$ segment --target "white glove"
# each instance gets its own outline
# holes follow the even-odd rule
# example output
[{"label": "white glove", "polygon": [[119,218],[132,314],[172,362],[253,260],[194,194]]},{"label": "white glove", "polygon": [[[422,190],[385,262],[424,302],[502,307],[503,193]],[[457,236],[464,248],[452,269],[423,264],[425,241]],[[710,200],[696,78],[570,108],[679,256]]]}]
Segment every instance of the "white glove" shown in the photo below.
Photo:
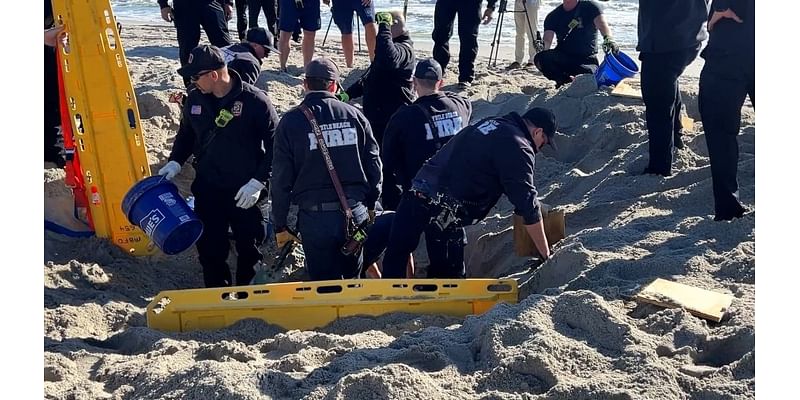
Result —
[{"label": "white glove", "polygon": [[265,189],[265,185],[254,179],[252,179],[241,187],[233,200],[237,200],[236,206],[245,209],[247,209],[255,205],[259,198],[261,190]]},{"label": "white glove", "polygon": [[169,180],[173,179],[181,170],[182,168],[180,164],[174,161],[170,161],[158,171],[158,174],[164,176]]}]

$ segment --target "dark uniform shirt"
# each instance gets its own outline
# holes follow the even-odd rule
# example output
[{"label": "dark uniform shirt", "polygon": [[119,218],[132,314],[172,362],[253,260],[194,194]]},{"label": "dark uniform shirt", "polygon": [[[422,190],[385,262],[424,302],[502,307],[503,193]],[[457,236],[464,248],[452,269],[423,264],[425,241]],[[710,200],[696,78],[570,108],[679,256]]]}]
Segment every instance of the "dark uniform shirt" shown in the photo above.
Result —
[{"label": "dark uniform shirt", "polygon": [[240,76],[244,82],[255,85],[261,70],[262,61],[257,57],[254,49],[249,45],[245,43],[237,43],[221,49],[226,63],[228,64],[229,69],[235,70]]},{"label": "dark uniform shirt", "polygon": [[754,64],[755,46],[755,0],[713,0],[712,7],[709,17],[716,11],[733,10],[743,22],[739,23],[732,19],[726,18],[719,20],[711,31],[708,43],[702,54],[706,59],[710,56],[742,56],[747,58],[747,63]]},{"label": "dark uniform shirt", "polygon": [[707,18],[709,7],[709,0],[640,0],[638,16],[638,38],[637,51],[651,53],[664,53],[698,47],[707,37],[707,32],[703,25]]},{"label": "dark uniform shirt", "polygon": [[[361,202],[370,210],[374,209],[375,203],[380,195],[382,165],[379,156],[378,146],[366,117],[356,108],[340,101],[330,92],[317,91],[308,93],[302,103],[311,109],[320,127],[341,185],[348,199]],[[316,137],[306,116],[300,109],[294,108],[284,114],[278,126],[275,137],[274,158],[275,165],[272,184],[272,204],[276,227],[285,226],[290,202],[298,204],[301,209],[324,203],[340,201],[328,171],[322,154],[318,149]]]},{"label": "dark uniform shirt", "polygon": [[[243,83],[237,72],[229,70],[232,86],[230,92],[222,98],[218,98],[212,94],[204,94],[198,89],[192,89],[184,105],[180,125],[169,160],[184,164],[191,154],[195,156],[196,183],[208,188],[238,189],[252,178],[265,183],[268,179],[271,171],[273,138],[278,121],[277,113],[266,93],[249,84]],[[222,114],[228,113],[233,116],[224,127],[218,127],[215,121]]]},{"label": "dark uniform shirt", "polygon": [[414,99],[412,84],[412,76],[415,65],[415,58],[413,48],[413,43],[408,35],[403,35],[392,39],[390,29],[384,24],[380,24],[376,42],[375,57],[368,70],[364,76],[346,90],[347,94],[353,99],[363,96],[363,105],[364,113],[369,120],[374,130],[374,135],[380,144],[383,137],[383,130],[390,118],[400,106],[411,103]]},{"label": "dark uniform shirt", "polygon": [[471,102],[463,96],[449,92],[439,92],[430,95],[419,97],[413,104],[402,106],[393,116],[386,128],[384,136],[382,157],[385,174],[395,174],[397,183],[405,190],[411,189],[411,181],[421,166],[459,131],[469,124],[472,109]]},{"label": "dark uniform shirt", "polygon": [[546,16],[543,27],[545,31],[549,30],[555,32],[557,40],[557,49],[567,54],[580,58],[590,57],[598,53],[597,45],[598,31],[594,24],[594,19],[602,13],[598,5],[592,1],[579,1],[574,9],[570,11],[565,11],[562,5],[558,6]]},{"label": "dark uniform shirt", "polygon": [[[224,4],[228,4],[233,5],[233,0],[173,0],[173,6],[176,3],[186,5],[190,3],[198,5],[206,5],[213,2],[219,3],[220,5]],[[157,0],[158,4],[160,8],[164,8],[169,6],[169,0]]]},{"label": "dark uniform shirt", "polygon": [[482,220],[504,193],[515,207],[515,213],[523,217],[525,224],[533,224],[541,220],[536,188],[534,184],[534,144],[523,119],[517,113],[513,112],[501,117],[487,118],[467,127],[454,137],[421,168],[414,180],[414,188],[421,188],[428,196],[437,193],[445,193],[462,203],[468,224],[472,221]]}]

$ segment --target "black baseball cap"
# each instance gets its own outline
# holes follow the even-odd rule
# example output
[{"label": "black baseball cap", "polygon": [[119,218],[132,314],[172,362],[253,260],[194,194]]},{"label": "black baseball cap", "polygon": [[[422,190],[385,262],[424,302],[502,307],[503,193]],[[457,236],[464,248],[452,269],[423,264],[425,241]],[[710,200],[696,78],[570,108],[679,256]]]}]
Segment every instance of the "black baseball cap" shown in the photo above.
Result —
[{"label": "black baseball cap", "polygon": [[275,48],[275,44],[274,37],[271,32],[262,27],[256,27],[247,29],[245,39],[247,42],[259,44],[270,51],[280,55],[280,52]]},{"label": "black baseball cap", "polygon": [[197,74],[202,71],[216,70],[226,65],[222,51],[218,48],[214,46],[205,44],[196,47],[189,53],[187,64],[178,69],[178,73],[182,76],[188,78]]},{"label": "black baseball cap", "polygon": [[548,140],[548,144],[555,150],[558,150],[554,138],[556,133],[557,125],[555,114],[551,111],[547,109],[538,107],[534,107],[527,111],[522,117],[535,125],[535,126],[543,129],[544,133]]},{"label": "black baseball cap", "polygon": [[419,79],[423,79],[427,80],[436,81],[443,79],[443,74],[441,66],[435,59],[431,58],[427,58],[422,60],[418,62],[415,68],[414,76]]},{"label": "black baseball cap", "polygon": [[305,74],[306,78],[315,78],[330,81],[339,81],[339,67],[329,58],[322,57],[311,60],[305,67]]}]

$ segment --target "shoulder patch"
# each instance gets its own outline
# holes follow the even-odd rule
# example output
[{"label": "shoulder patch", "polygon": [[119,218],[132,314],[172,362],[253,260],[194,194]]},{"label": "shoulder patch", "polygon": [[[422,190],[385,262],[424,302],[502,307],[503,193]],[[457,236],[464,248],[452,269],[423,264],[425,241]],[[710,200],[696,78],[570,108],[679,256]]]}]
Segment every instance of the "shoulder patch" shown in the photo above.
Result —
[{"label": "shoulder patch", "polygon": [[232,108],[232,114],[235,116],[240,116],[242,112],[243,107],[243,103],[240,101],[235,101]]},{"label": "shoulder patch", "polygon": [[202,105],[192,105],[191,107],[190,114],[193,115],[200,115],[202,111],[201,106]]}]

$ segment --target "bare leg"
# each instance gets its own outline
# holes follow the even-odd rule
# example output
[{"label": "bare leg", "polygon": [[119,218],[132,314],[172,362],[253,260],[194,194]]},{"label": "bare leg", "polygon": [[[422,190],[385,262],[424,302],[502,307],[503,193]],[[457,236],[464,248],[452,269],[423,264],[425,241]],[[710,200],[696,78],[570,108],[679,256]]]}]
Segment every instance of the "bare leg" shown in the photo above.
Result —
[{"label": "bare leg", "polygon": [[353,34],[342,34],[341,39],[342,47],[344,54],[346,65],[348,68],[352,68],[354,56],[354,51]]},{"label": "bare leg", "polygon": [[365,29],[365,39],[368,50],[370,62],[374,60],[377,31],[377,24],[373,23],[368,24],[364,25]]},{"label": "bare leg", "polygon": [[281,53],[279,57],[281,70],[285,70],[288,59],[290,48],[289,43],[290,37],[291,39],[292,32],[288,32],[281,30],[279,40],[279,50]]},{"label": "bare leg", "polygon": [[[314,55],[315,45],[315,31],[304,30],[302,42],[302,50],[303,54],[304,66],[308,64],[312,59]],[[282,36],[283,38],[283,31]]]}]

